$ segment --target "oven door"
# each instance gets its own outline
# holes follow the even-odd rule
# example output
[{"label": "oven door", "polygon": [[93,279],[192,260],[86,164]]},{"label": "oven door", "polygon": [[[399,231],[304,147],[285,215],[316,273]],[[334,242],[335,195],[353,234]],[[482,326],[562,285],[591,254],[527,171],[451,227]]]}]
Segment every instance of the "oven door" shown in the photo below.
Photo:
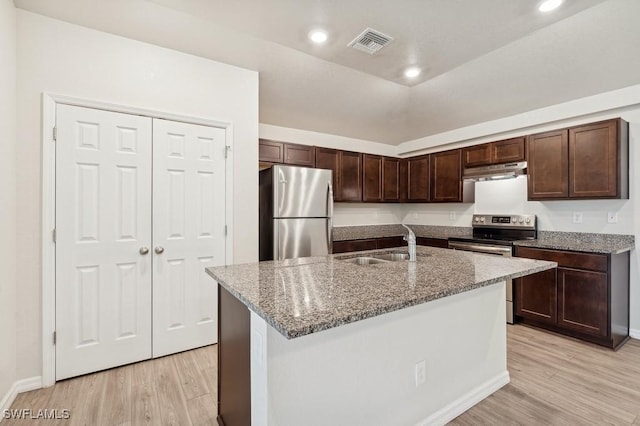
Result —
[{"label": "oven door", "polygon": [[[512,257],[512,246],[491,245],[471,242],[449,241],[447,246],[452,249],[468,251],[486,254],[508,257]],[[506,290],[506,319],[508,324],[513,324],[514,317],[513,296],[513,284],[511,279],[505,280]]]}]

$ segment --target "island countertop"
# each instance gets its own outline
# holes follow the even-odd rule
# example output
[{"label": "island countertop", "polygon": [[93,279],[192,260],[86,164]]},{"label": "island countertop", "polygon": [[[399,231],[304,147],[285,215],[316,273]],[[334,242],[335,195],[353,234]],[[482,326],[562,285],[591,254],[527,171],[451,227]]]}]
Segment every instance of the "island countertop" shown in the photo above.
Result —
[{"label": "island countertop", "polygon": [[344,260],[376,253],[406,252],[406,248],[379,250],[277,261],[271,261],[207,268],[207,273],[225,289],[287,338],[291,339],[471,290],[503,281],[509,278],[516,278],[556,267],[557,263],[530,259],[510,258],[428,247],[417,247],[417,262],[404,261],[367,265],[355,265]]}]

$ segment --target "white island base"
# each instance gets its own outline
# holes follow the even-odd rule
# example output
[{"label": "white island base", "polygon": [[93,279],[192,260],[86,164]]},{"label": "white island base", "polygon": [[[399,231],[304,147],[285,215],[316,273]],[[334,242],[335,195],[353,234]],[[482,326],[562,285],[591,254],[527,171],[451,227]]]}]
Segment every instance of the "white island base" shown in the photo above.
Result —
[{"label": "white island base", "polygon": [[[506,358],[505,286],[503,282],[290,340],[285,338],[256,314],[251,313],[251,422],[253,426],[334,425],[432,425],[445,424],[509,382]],[[426,367],[425,383],[416,386],[416,365],[423,360]]]}]

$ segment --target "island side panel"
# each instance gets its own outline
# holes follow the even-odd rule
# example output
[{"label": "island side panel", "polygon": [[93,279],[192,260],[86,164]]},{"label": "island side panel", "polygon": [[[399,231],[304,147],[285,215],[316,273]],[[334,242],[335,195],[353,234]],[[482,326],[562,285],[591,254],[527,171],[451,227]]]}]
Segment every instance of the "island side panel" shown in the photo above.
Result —
[{"label": "island side panel", "polygon": [[251,395],[250,352],[250,312],[247,307],[218,284],[218,338],[218,424],[222,426],[251,426]]},{"label": "island side panel", "polygon": [[[266,361],[268,405],[267,425],[303,424],[308,426],[334,424],[364,425],[417,424],[444,424],[509,382],[506,359],[505,286],[503,282],[295,339],[288,340],[271,327],[267,327]],[[426,360],[426,382],[419,386],[415,386],[415,366],[421,360]]]}]

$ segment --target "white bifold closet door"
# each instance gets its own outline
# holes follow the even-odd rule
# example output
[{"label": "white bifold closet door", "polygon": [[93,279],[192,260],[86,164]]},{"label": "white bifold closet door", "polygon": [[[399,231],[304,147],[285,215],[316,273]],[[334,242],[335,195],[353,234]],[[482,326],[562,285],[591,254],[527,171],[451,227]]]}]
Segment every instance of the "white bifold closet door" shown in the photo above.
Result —
[{"label": "white bifold closet door", "polygon": [[217,285],[205,272],[205,267],[225,265],[225,129],[154,119],[153,124],[153,229],[154,251],[153,318],[153,356],[157,357],[217,342]]},{"label": "white bifold closet door", "polygon": [[63,105],[57,106],[56,176],[56,375],[58,380],[149,358],[152,352],[152,254],[144,251],[151,248],[152,238],[151,210],[152,202],[152,122],[150,118]]},{"label": "white bifold closet door", "polygon": [[204,267],[225,264],[225,130],[67,105],[57,105],[56,178],[56,380],[62,379],[214,343],[217,339],[217,291],[213,281],[205,275]]}]

